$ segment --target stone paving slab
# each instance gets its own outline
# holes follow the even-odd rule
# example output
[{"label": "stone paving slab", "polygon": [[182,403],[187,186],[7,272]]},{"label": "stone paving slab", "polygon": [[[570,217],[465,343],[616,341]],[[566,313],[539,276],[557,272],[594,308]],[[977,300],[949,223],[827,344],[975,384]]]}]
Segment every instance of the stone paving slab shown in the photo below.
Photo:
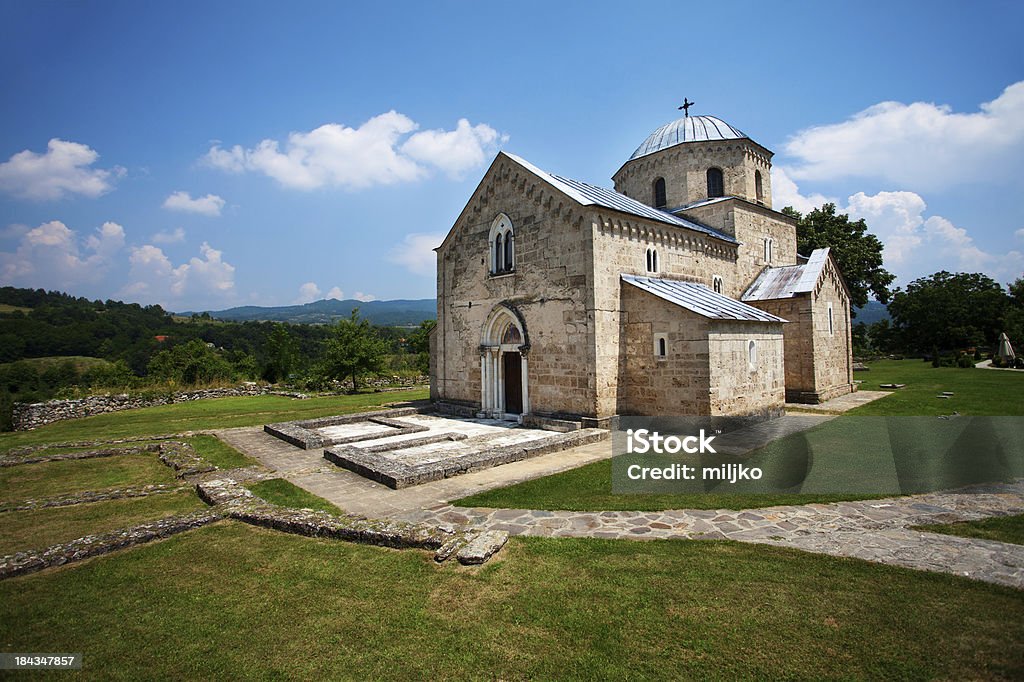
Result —
[{"label": "stone paving slab", "polygon": [[817,404],[789,403],[784,404],[786,410],[819,412],[835,414],[843,413],[860,406],[891,395],[892,391],[866,390],[860,390],[842,395],[822,403]]}]

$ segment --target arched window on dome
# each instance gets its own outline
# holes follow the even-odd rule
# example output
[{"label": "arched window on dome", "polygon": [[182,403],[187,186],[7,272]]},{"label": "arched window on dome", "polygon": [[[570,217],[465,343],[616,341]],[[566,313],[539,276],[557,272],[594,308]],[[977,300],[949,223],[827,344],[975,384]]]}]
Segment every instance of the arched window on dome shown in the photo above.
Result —
[{"label": "arched window on dome", "polygon": [[667,205],[666,186],[664,178],[659,177],[654,181],[653,190],[653,206],[658,209],[665,208]]},{"label": "arched window on dome", "polygon": [[709,168],[707,171],[707,188],[708,198],[720,197],[724,196],[724,182],[722,169],[717,168]]},{"label": "arched window on dome", "polygon": [[763,204],[763,187],[762,174],[758,169],[755,173],[755,188],[756,200],[758,204]]}]

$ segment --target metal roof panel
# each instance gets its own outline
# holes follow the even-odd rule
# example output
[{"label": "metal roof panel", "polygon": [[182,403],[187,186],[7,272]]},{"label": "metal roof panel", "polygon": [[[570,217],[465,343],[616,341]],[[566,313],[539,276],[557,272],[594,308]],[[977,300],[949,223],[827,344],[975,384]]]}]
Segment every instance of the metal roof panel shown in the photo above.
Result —
[{"label": "metal roof panel", "polygon": [[698,283],[621,274],[622,280],[645,291],[709,319],[760,322],[787,322],[784,319],[716,292]]}]

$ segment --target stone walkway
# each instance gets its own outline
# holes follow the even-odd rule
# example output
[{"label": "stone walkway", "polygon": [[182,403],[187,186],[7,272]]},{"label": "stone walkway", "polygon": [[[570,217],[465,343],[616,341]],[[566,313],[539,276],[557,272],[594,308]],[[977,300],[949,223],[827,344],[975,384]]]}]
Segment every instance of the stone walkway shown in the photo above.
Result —
[{"label": "stone walkway", "polygon": [[840,396],[819,404],[787,403],[784,408],[788,411],[807,411],[834,414],[843,413],[860,406],[891,395],[892,391],[868,390],[857,390],[857,391]]},{"label": "stone walkway", "polygon": [[[347,511],[376,518],[461,527],[529,536],[634,539],[723,539],[788,547],[835,556],[857,558],[916,569],[939,571],[1024,589],[1024,546],[915,531],[910,526],[973,520],[994,516],[1024,513],[1024,481],[958,492],[946,492],[871,501],[735,510],[673,510],[657,512],[602,511],[598,512],[463,508],[450,505],[450,500],[575,468],[611,456],[611,442],[607,441],[400,490],[391,489],[334,466],[322,458],[322,450],[300,450],[254,428],[219,430],[216,435],[291,481]],[[826,415],[792,415],[746,435],[751,443],[804,429],[831,418]]]}]

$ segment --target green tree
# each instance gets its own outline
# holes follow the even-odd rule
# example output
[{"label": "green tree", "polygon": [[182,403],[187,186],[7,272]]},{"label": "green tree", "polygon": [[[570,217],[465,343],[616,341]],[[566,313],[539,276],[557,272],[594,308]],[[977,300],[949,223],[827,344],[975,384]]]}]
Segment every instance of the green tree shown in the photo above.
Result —
[{"label": "green tree", "polygon": [[1009,304],[1006,311],[1002,330],[1006,333],[1015,351],[1019,354],[1024,351],[1024,277],[1020,277],[1008,286]]},{"label": "green tree", "polygon": [[837,214],[835,204],[827,203],[803,216],[791,207],[785,207],[782,212],[797,219],[797,251],[807,256],[815,249],[829,247],[850,291],[852,305],[860,307],[867,303],[869,294],[882,303],[887,303],[891,295],[889,287],[896,277],[883,268],[883,243],[874,235],[867,232],[867,226],[864,220],[851,221],[848,214]]},{"label": "green tree", "polygon": [[916,351],[926,351],[932,347],[948,350],[983,344],[994,345],[1001,329],[1009,298],[998,283],[982,273],[952,273],[942,271],[910,282],[905,290],[896,290],[889,308],[895,329],[906,348]]},{"label": "green tree", "polygon": [[287,326],[282,323],[275,323],[266,343],[266,353],[267,361],[263,370],[263,378],[272,383],[276,382],[282,379],[287,379],[294,368],[299,355],[299,345],[289,332]]},{"label": "green tree", "polygon": [[417,356],[416,365],[421,373],[426,374],[429,372],[429,356],[430,336],[437,324],[436,320],[424,320],[420,325],[409,337],[409,342],[410,350]]},{"label": "green tree", "polygon": [[367,320],[359,317],[358,309],[353,309],[348,319],[342,318],[333,327],[331,335],[326,342],[319,373],[327,380],[351,378],[354,391],[358,387],[358,377],[364,374],[378,372],[383,366],[387,350],[386,345],[377,335]]},{"label": "green tree", "polygon": [[217,381],[231,380],[235,377],[232,365],[216,351],[200,340],[192,340],[186,343],[175,346],[169,350],[161,351],[153,356],[149,363],[147,373],[151,376],[164,380],[171,380],[187,385],[205,384]]}]

